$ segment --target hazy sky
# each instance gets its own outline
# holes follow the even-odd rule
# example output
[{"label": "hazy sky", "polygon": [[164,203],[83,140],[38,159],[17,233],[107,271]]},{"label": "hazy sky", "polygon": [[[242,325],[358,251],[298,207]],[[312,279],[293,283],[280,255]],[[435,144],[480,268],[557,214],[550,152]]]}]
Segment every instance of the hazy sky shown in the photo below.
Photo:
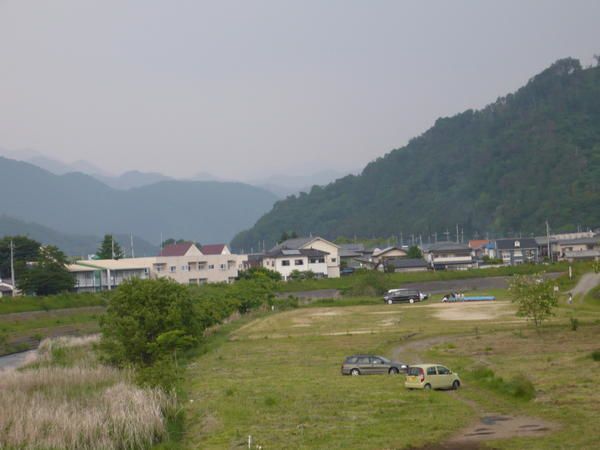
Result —
[{"label": "hazy sky", "polygon": [[117,173],[126,169],[152,170],[182,177],[203,171],[227,177],[247,179],[272,173],[316,172],[322,168],[354,169],[402,145],[431,126],[437,117],[452,115],[468,108],[479,108],[524,84],[529,78],[559,58],[573,55],[587,65],[600,50],[600,1],[586,1],[324,1],[224,1],[0,0],[0,146],[11,150],[30,148],[65,161],[84,159]]}]

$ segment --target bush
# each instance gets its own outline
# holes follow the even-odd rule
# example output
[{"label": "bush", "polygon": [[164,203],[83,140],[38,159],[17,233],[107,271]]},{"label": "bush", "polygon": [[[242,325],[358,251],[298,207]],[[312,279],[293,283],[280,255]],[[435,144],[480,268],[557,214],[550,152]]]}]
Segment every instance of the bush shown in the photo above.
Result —
[{"label": "bush", "polygon": [[571,317],[570,319],[570,323],[571,329],[572,331],[576,331],[578,329],[579,325],[579,320],[576,318]]},{"label": "bush", "polygon": [[519,374],[514,377],[510,380],[506,381],[501,377],[496,376],[491,369],[482,367],[471,370],[471,376],[486,387],[502,394],[525,400],[532,400],[535,396],[535,388],[532,382],[523,375]]},{"label": "bush", "polygon": [[596,350],[591,353],[591,358],[595,361],[600,361],[600,350]]},{"label": "bush", "polygon": [[368,271],[364,271],[360,270],[360,275],[353,287],[350,290],[350,295],[355,296],[376,296],[383,295],[387,289],[387,278],[385,274],[379,271],[374,270]]}]

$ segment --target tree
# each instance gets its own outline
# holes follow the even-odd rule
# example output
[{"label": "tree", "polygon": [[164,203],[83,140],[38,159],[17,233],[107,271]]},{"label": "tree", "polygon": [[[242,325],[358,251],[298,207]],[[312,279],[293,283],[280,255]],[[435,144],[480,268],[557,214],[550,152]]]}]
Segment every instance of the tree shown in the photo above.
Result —
[{"label": "tree", "polygon": [[423,257],[422,253],[418,246],[413,245],[409,248],[407,253],[407,257],[415,259],[422,259]]},{"label": "tree", "polygon": [[525,317],[533,322],[538,331],[543,322],[550,317],[554,315],[553,309],[558,305],[558,299],[557,294],[554,289],[554,283],[549,280],[545,280],[538,274],[533,276],[516,276],[513,282],[510,284],[509,291],[512,297],[512,302],[517,305],[517,316],[521,317]]},{"label": "tree", "polygon": [[17,281],[26,268],[26,263],[34,261],[38,258],[41,244],[38,242],[25,236],[6,236],[0,240],[0,278],[6,279],[10,279],[11,275],[10,256],[10,243],[13,242],[13,251],[15,274]]},{"label": "tree", "polygon": [[592,267],[595,273],[600,273],[600,260],[596,260],[592,265]]},{"label": "tree", "polygon": [[177,239],[177,240],[173,238],[168,238],[162,242],[161,247],[166,247],[164,246],[176,244],[188,242],[186,240],[182,239]]},{"label": "tree", "polygon": [[95,255],[100,259],[113,259],[117,260],[124,257],[124,254],[120,246],[111,234],[106,234]]},{"label": "tree", "polygon": [[239,273],[238,278],[241,280],[259,280],[265,278],[270,279],[274,281],[280,281],[282,278],[280,273],[269,269],[264,267],[252,267]]},{"label": "tree", "polygon": [[187,287],[168,279],[144,280],[133,278],[122,283],[110,299],[106,313],[101,320],[102,338],[100,346],[104,357],[110,362],[121,367],[131,363],[137,367],[149,367],[162,358],[170,355],[176,348],[187,348],[201,338],[203,329],[195,313],[193,300],[188,291]]},{"label": "tree", "polygon": [[66,267],[67,261],[65,254],[56,247],[50,246],[41,247],[38,258],[30,263],[22,273],[17,283],[18,287],[24,292],[41,296],[46,295],[53,295],[62,292],[72,290],[75,284],[74,276],[70,273]]}]

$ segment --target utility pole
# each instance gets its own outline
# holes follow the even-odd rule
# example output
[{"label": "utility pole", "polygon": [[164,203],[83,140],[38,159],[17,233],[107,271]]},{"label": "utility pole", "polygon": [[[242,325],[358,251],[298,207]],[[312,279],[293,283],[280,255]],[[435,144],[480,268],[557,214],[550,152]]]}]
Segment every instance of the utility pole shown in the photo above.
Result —
[{"label": "utility pole", "polygon": [[400,232],[400,245],[402,248],[403,244],[403,234],[404,233]]},{"label": "utility pole", "polygon": [[131,232],[130,237],[131,255],[132,258],[135,258],[134,245],[133,239],[133,235]]},{"label": "utility pole", "polygon": [[11,273],[11,283],[14,290],[16,287],[15,281],[14,264],[14,244],[12,239],[11,238],[10,245],[10,253]]},{"label": "utility pole", "polygon": [[459,227],[457,223],[456,225],[456,241],[458,244],[459,240]]},{"label": "utility pole", "polygon": [[437,243],[437,230],[434,234],[434,242]]},{"label": "utility pole", "polygon": [[446,241],[449,241],[449,237],[450,233],[448,229],[447,228],[446,232],[442,233],[446,235]]},{"label": "utility pole", "polygon": [[551,248],[550,239],[550,230],[548,221],[547,219],[545,223],[546,227],[547,244],[547,248],[548,256],[550,262],[552,262]]},{"label": "utility pole", "polygon": [[464,227],[461,227],[461,241],[459,242],[463,243],[464,241]]},{"label": "utility pole", "polygon": [[112,255],[112,259],[115,259],[114,242],[114,237],[115,236],[111,235],[111,243]]}]

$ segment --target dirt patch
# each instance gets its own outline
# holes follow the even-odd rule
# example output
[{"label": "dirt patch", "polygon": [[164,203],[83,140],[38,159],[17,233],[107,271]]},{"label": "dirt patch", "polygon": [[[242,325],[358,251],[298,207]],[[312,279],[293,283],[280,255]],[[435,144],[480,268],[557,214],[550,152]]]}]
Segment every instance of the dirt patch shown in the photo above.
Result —
[{"label": "dirt patch", "polygon": [[435,309],[434,313],[435,317],[442,320],[457,321],[467,321],[494,320],[499,318],[508,314],[508,302],[495,302],[473,303],[439,303],[428,306]]},{"label": "dirt patch", "polygon": [[309,316],[311,317],[327,317],[343,315],[345,314],[344,312],[336,311],[327,311],[325,312],[314,313]]},{"label": "dirt patch", "polygon": [[505,439],[517,437],[532,437],[541,436],[557,429],[557,425],[538,418],[523,416],[513,416],[489,413],[483,415],[475,422],[462,430],[448,441],[448,443],[456,443],[479,442],[488,440]]}]

